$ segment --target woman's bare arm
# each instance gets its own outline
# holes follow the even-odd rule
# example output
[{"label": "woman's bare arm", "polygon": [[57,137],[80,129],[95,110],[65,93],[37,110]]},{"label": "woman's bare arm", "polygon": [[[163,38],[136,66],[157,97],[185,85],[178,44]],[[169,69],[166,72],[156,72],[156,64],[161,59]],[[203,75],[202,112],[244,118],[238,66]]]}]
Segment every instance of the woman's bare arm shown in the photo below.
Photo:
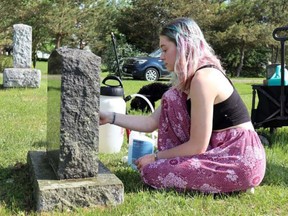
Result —
[{"label": "woman's bare arm", "polygon": [[152,114],[148,116],[134,115],[129,115],[117,113],[115,113],[115,118],[113,112],[100,112],[100,125],[102,125],[108,123],[112,123],[114,118],[114,124],[122,127],[137,131],[146,132],[152,132],[158,128],[161,106],[159,106]]}]

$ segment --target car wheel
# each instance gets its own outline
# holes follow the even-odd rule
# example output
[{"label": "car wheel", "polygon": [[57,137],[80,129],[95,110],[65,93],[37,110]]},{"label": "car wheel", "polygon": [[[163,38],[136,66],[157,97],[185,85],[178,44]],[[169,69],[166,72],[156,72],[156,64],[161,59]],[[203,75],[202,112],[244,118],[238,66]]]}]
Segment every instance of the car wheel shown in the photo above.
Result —
[{"label": "car wheel", "polygon": [[148,81],[157,81],[159,78],[159,74],[157,69],[150,67],[151,68],[147,68],[145,72],[145,79]]}]

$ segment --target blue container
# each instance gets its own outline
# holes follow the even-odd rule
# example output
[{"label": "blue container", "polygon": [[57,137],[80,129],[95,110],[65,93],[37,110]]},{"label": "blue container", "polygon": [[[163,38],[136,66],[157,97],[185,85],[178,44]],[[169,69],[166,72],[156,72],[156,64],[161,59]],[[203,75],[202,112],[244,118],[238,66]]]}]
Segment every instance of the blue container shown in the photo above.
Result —
[{"label": "blue container", "polygon": [[[275,70],[275,72],[273,76],[268,80],[268,86],[281,86],[281,65],[278,65]],[[286,68],[284,68],[284,84],[285,86],[288,85],[288,72]]]},{"label": "blue container", "polygon": [[135,131],[131,131],[130,135],[129,136],[128,158],[128,163],[132,168],[136,170],[137,168],[135,164],[135,161],[139,158],[147,154],[152,154],[154,151],[154,140],[148,137],[143,133],[142,133]]}]

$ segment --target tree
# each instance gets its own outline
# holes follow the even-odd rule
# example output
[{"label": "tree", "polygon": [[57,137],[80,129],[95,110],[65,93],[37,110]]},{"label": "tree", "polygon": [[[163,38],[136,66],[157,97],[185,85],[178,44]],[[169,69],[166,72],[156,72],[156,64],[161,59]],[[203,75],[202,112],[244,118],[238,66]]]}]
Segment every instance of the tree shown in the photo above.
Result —
[{"label": "tree", "polygon": [[[266,47],[271,41],[270,37],[271,27],[268,23],[263,22],[262,18],[258,16],[257,10],[259,10],[259,6],[258,1],[238,0],[234,0],[229,4],[220,12],[221,18],[221,22],[218,23],[218,30],[215,35],[215,40],[223,47],[217,49],[220,50],[221,48],[221,56],[225,58],[228,67],[232,72],[234,67],[236,72],[230,75],[240,76],[246,57],[246,53],[259,48],[260,47]],[[260,66],[261,61],[257,63]]]},{"label": "tree", "polygon": [[33,42],[33,54],[39,49],[45,51],[47,44],[50,51],[63,45],[83,49],[88,45],[95,54],[102,56],[112,45],[110,32],[113,32],[120,43],[133,45],[125,47],[134,47],[140,51],[150,52],[159,46],[159,31],[164,24],[177,17],[191,17],[196,20],[203,31],[206,38],[220,57],[228,71],[237,71],[232,74],[239,77],[244,69],[255,67],[261,69],[259,65],[269,61],[277,61],[279,43],[272,38],[272,31],[277,27],[287,25],[288,9],[288,1],[284,0],[273,1],[259,0],[181,0],[177,1],[167,0],[155,1],[149,0],[24,0],[19,1],[1,0],[0,5],[0,13],[5,19],[0,19],[0,45],[12,44],[12,26],[16,23],[24,23],[32,26]]},{"label": "tree", "polygon": [[[258,9],[257,13],[259,17],[259,19],[266,23],[270,24],[270,35],[269,35],[271,39],[270,43],[267,45],[269,46],[271,50],[270,61],[273,62],[277,62],[278,60],[279,46],[279,42],[274,40],[272,37],[272,33],[275,28],[284,26],[288,26],[287,19],[288,21],[288,1],[282,0],[275,1],[271,1],[259,0],[258,3]],[[286,57],[288,59],[287,54]]]},{"label": "tree", "polygon": [[19,14],[17,9],[21,7],[22,3],[21,1],[12,1],[12,2],[8,0],[1,0],[0,3],[0,13],[2,18],[0,20],[0,50],[2,51],[3,48],[11,47],[13,42],[12,39],[13,35],[12,34],[12,27],[14,23],[15,17],[14,13],[16,13],[18,16]]},{"label": "tree", "polygon": [[120,1],[114,0],[106,1],[108,0],[98,0],[93,17],[94,22],[89,26],[90,32],[89,36],[90,40],[89,43],[93,52],[100,56],[104,55],[108,47],[112,47],[111,33],[112,31],[116,35],[120,34],[116,26],[117,19],[119,18],[121,9],[127,5],[125,0]]},{"label": "tree", "polygon": [[175,18],[174,11],[178,4],[168,0],[157,1],[151,0],[131,0],[131,6],[124,8],[121,12],[121,17],[117,21],[117,27],[120,33],[126,35],[127,42],[132,44],[136,46],[136,48],[140,49],[145,52],[151,52],[158,47],[159,39],[159,31],[161,26],[170,19]]},{"label": "tree", "polygon": [[[44,41],[49,41],[53,40],[55,50],[63,45],[77,47],[81,49],[84,48],[83,44],[87,43],[93,34],[93,27],[96,23],[95,16],[96,18],[97,10],[100,1],[88,0],[43,0],[39,1],[29,8],[26,8],[26,13],[24,18],[27,22],[31,23],[33,27],[41,29],[46,36],[46,40]],[[30,17],[32,13],[34,16]]]},{"label": "tree", "polygon": [[127,42],[146,52],[150,52],[158,47],[159,39],[159,31],[163,25],[172,19],[179,17],[190,17],[197,21],[197,22],[207,35],[208,41],[212,26],[222,1],[202,1],[180,0],[176,2],[169,0],[156,1],[150,0],[133,0],[130,7],[124,8],[121,14],[122,15],[118,21],[117,19],[117,26],[120,32],[127,36]]},{"label": "tree", "polygon": [[[120,1],[114,0],[106,1],[108,0],[49,0],[26,0],[16,1],[2,0],[0,3],[0,11],[6,18],[0,20],[0,28],[1,32],[0,37],[2,43],[4,43],[4,39],[12,38],[12,27],[14,23],[24,23],[32,26],[33,52],[34,57],[37,50],[42,50],[50,52],[54,49],[64,45],[71,47],[83,49],[89,45],[92,50],[99,54],[103,54],[103,52],[111,41],[109,40],[111,31],[117,31],[114,25],[118,15],[119,8],[126,4],[125,0]],[[36,64],[36,58],[33,59],[34,65]]]}]

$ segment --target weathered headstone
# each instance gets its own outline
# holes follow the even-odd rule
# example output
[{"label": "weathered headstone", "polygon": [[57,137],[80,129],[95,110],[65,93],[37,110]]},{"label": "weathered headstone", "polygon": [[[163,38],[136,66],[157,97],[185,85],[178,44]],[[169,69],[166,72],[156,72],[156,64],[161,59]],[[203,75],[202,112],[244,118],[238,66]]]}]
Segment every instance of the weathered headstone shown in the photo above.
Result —
[{"label": "weathered headstone", "polygon": [[124,202],[124,190],[123,183],[102,164],[98,158],[99,134],[99,117],[100,85],[100,69],[101,59],[91,52],[82,50],[65,48],[60,48],[51,53],[48,63],[48,88],[47,133],[47,148],[45,152],[41,151],[28,152],[28,162],[33,173],[34,189],[34,193],[36,201],[36,209],[39,211],[49,211],[56,208],[61,209],[68,209],[76,207],[90,207],[102,205],[115,205]]},{"label": "weathered headstone", "polygon": [[13,64],[14,68],[30,68],[32,63],[32,58],[31,60],[32,54],[32,27],[27,25],[19,24],[17,24],[13,26],[14,33],[13,36]]},{"label": "weathered headstone", "polygon": [[29,87],[36,88],[40,87],[41,77],[41,71],[37,69],[31,69],[32,57],[32,27],[27,25],[21,24],[14,24],[13,27],[13,68],[5,68],[3,72],[3,86],[7,88],[14,87]]}]

